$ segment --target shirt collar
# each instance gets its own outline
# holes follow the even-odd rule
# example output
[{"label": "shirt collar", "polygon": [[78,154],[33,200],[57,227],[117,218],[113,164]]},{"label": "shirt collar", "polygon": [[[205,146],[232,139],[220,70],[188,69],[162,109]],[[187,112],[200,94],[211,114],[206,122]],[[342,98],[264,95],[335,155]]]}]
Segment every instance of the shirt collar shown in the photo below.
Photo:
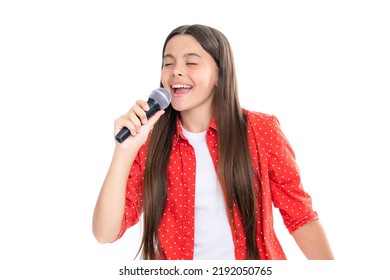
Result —
[{"label": "shirt collar", "polygon": [[[173,139],[173,143],[174,145],[178,144],[179,140],[182,139],[188,141],[183,132],[182,125],[181,127],[180,120],[180,116],[181,115],[177,114],[176,121],[176,132]],[[211,131],[212,130],[216,132],[217,132],[217,128],[215,118],[213,117],[210,122],[207,132],[207,133]]]}]

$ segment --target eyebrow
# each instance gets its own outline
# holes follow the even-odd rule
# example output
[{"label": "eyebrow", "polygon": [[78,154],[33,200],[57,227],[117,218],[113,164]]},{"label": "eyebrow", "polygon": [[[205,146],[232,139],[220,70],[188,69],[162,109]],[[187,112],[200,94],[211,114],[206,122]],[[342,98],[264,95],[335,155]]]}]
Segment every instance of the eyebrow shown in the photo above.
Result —
[{"label": "eyebrow", "polygon": [[[184,54],[184,57],[196,56],[197,57],[202,58],[199,54],[195,53],[188,53]],[[174,56],[171,54],[167,54],[163,56],[164,60],[166,58],[173,58],[174,60]]]}]

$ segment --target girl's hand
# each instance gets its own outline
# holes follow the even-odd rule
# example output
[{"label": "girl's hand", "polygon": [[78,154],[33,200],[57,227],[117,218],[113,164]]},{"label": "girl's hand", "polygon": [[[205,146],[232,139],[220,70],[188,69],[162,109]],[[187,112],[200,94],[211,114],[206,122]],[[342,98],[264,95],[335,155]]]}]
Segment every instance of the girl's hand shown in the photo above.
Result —
[{"label": "girl's hand", "polygon": [[116,142],[117,148],[123,149],[127,149],[131,146],[134,147],[134,145],[141,147],[146,141],[149,133],[153,126],[158,120],[164,112],[164,110],[157,111],[148,121],[145,111],[149,111],[149,106],[147,102],[142,100],[137,100],[135,105],[133,105],[127,114],[123,115],[116,119],[114,125],[115,127],[114,132],[114,136],[124,127],[128,128],[131,134],[123,143]]}]

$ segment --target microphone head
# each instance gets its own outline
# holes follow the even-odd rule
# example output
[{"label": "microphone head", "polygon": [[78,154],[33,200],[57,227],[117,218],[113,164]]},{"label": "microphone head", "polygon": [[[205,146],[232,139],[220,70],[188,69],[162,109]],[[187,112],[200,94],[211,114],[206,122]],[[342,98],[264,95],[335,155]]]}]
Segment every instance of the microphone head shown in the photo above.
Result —
[{"label": "microphone head", "polygon": [[149,96],[149,98],[153,99],[159,104],[160,108],[160,109],[164,109],[168,107],[171,102],[171,98],[172,100],[170,93],[164,88],[159,88],[154,90],[153,90]]}]

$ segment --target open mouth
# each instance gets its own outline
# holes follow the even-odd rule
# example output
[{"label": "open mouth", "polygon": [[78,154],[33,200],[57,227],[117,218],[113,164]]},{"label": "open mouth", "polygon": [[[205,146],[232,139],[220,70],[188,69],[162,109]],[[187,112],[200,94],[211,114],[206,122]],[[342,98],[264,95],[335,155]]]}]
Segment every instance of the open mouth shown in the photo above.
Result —
[{"label": "open mouth", "polygon": [[187,93],[190,89],[191,91],[192,87],[191,85],[179,84],[175,84],[170,87],[172,88],[174,93],[177,94],[182,94]]}]

